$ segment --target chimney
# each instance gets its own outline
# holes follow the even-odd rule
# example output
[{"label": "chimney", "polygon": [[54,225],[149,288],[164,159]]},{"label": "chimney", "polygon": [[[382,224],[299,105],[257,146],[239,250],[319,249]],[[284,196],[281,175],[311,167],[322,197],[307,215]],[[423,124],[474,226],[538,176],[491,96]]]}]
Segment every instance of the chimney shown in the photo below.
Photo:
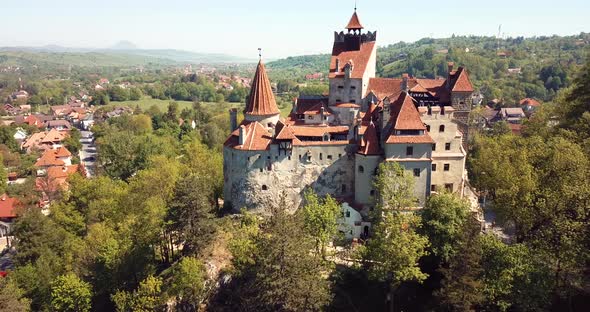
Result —
[{"label": "chimney", "polygon": [[237,128],[237,109],[235,108],[233,108],[229,110],[230,118],[230,124],[231,132],[235,131]]},{"label": "chimney", "polygon": [[338,59],[336,59],[336,66],[335,71],[336,73],[340,72],[340,60]]},{"label": "chimney", "polygon": [[408,83],[409,75],[406,73],[405,72],[402,76],[402,82],[401,89],[404,91],[408,92],[409,88]]},{"label": "chimney", "polygon": [[244,125],[241,125],[239,128],[239,145],[243,145],[245,143],[246,135],[246,129]]},{"label": "chimney", "polygon": [[323,105],[320,108],[320,117],[322,125],[325,125],[326,124],[325,115],[325,109]]},{"label": "chimney", "polygon": [[448,62],[448,72],[447,83],[447,87],[450,91],[451,87],[451,73],[453,70],[454,66],[454,62]]},{"label": "chimney", "polygon": [[298,102],[298,98],[296,96],[294,99],[291,113],[295,114],[296,112]]}]

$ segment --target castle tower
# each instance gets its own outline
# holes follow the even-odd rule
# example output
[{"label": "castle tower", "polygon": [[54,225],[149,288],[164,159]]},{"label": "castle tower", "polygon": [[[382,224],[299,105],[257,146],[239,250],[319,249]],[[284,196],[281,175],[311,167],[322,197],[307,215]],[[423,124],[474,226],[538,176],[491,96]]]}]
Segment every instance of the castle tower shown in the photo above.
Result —
[{"label": "castle tower", "polygon": [[355,8],[355,10],[346,27],[347,32],[335,32],[329,75],[330,88],[329,97],[329,105],[333,111],[337,112],[341,124],[352,124],[351,116],[356,116],[359,110],[364,109],[362,101],[367,90],[369,79],[375,77],[376,65],[376,32],[372,32],[362,33],[363,28]]},{"label": "castle tower", "polygon": [[257,66],[256,72],[253,80],[251,89],[244,113],[246,121],[254,122],[255,121],[267,128],[274,127],[279,120],[280,112],[277,106],[273,92],[265,68],[264,64],[261,59]]}]

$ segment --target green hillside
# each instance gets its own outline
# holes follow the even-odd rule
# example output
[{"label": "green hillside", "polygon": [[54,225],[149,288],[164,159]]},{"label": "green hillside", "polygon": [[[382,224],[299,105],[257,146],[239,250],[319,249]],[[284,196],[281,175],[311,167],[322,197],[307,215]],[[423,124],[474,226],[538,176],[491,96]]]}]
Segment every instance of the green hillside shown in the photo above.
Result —
[{"label": "green hillside", "polygon": [[[587,54],[590,41],[590,34],[583,33],[575,36],[558,36],[525,38],[521,37],[498,40],[493,37],[457,37],[438,39],[427,38],[411,43],[401,42],[378,48],[377,55],[377,75],[383,77],[399,77],[403,73],[408,73],[416,77],[434,78],[447,76],[447,62],[455,62],[456,66],[465,66],[468,70],[475,87],[483,93],[487,100],[498,99],[510,104],[524,97],[532,97],[547,101],[552,100],[557,90],[570,85],[574,73],[582,64]],[[283,59],[269,63],[272,78],[278,79],[291,78],[300,82],[305,81],[305,75],[317,72],[328,72],[329,55],[308,55]]]},{"label": "green hillside", "polygon": [[112,67],[137,66],[153,64],[168,65],[177,63],[169,59],[121,53],[105,53],[99,52],[77,53],[45,52],[13,51],[0,51],[0,66],[19,66],[23,67],[44,66],[68,66],[93,67]]}]

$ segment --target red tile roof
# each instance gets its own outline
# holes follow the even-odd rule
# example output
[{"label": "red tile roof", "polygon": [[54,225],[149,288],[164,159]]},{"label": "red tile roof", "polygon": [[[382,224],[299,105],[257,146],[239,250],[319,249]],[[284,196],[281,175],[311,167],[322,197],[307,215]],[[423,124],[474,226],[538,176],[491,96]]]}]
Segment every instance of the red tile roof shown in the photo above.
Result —
[{"label": "red tile roof", "polygon": [[366,129],[359,145],[359,153],[365,155],[380,155],[382,154],[375,126],[373,122],[370,122]]},{"label": "red tile roof", "polygon": [[17,217],[17,215],[15,209],[19,205],[19,201],[15,198],[12,198],[5,194],[3,194],[0,198],[0,218],[13,218]]},{"label": "red tile roof", "polygon": [[430,137],[428,133],[423,134],[425,135],[390,135],[387,140],[386,143],[391,144],[430,144],[434,143],[434,140]]},{"label": "red tile roof", "polygon": [[345,28],[350,30],[351,29],[362,29],[364,28],[360,22],[360,21],[356,12],[356,9],[350,20]]},{"label": "red tile roof", "polygon": [[416,107],[412,98],[409,94],[405,92],[401,92],[395,101],[391,105],[391,118],[393,125],[393,129],[398,130],[425,130],[426,128],[420,117],[420,115]]},{"label": "red tile roof", "polygon": [[353,103],[339,103],[332,106],[342,108],[360,108],[360,105]]},{"label": "red tile roof", "polygon": [[475,90],[474,89],[471,83],[468,75],[466,71],[463,67],[459,67],[459,69],[452,75],[457,77],[455,77],[453,86],[451,90],[454,92],[472,92]]},{"label": "red tile roof", "polygon": [[[223,145],[239,150],[248,150],[252,151],[257,150],[267,150],[269,146],[272,141],[272,136],[260,123],[256,122],[252,122],[244,121],[230,136]],[[245,135],[244,144],[240,145],[239,142],[239,133],[242,126],[245,131]]]},{"label": "red tile roof", "polygon": [[298,99],[296,106],[296,113],[298,114],[315,115],[320,114],[321,110],[321,106],[325,108],[324,113],[327,115],[332,115],[331,111],[327,107],[324,100],[320,99]]},{"label": "red tile roof", "polygon": [[295,135],[295,134],[291,126],[289,125],[284,125],[276,136],[277,141],[278,140],[288,140],[299,141]]},{"label": "red tile roof", "polygon": [[255,115],[268,115],[279,114],[280,112],[277,106],[272,90],[269,79],[266,73],[265,66],[261,60],[258,64],[252,85],[250,93],[244,114]]},{"label": "red tile roof", "polygon": [[37,167],[63,166],[66,163],[62,160],[58,159],[55,155],[55,154],[54,150],[46,150],[43,154],[36,162],[34,165]]},{"label": "red tile roof", "polygon": [[313,125],[295,125],[291,127],[293,131],[296,136],[311,137],[322,137],[326,133],[342,133],[340,134],[348,133],[349,127],[347,126],[335,126]]},{"label": "red tile roof", "polygon": [[526,99],[522,99],[519,103],[521,106],[525,106],[526,105],[536,107],[541,105],[537,100],[530,98],[524,98]]},{"label": "red tile roof", "polygon": [[[346,63],[350,62],[355,65],[352,67],[351,78],[356,79],[362,78],[371,57],[375,49],[375,41],[361,43],[359,50],[350,50],[345,42],[335,42],[333,48],[329,72],[329,78],[342,77],[344,76],[343,68]],[[340,68],[336,71],[336,60],[338,59],[340,63]]]}]

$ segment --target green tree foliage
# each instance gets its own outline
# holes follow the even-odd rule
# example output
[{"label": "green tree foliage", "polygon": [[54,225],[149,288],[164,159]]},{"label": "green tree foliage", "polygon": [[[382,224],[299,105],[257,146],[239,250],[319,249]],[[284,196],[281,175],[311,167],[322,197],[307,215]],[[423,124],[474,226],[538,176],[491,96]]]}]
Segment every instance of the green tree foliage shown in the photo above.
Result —
[{"label": "green tree foliage", "polygon": [[26,298],[22,289],[19,288],[15,281],[11,278],[0,278],[0,312],[26,312],[30,311],[30,299]]},{"label": "green tree foliage", "polygon": [[309,189],[305,194],[305,204],[302,209],[302,212],[306,231],[314,238],[316,246],[316,252],[321,255],[325,260],[326,254],[326,248],[329,242],[333,241],[335,239],[338,232],[338,220],[342,214],[342,210],[338,202],[329,195],[324,198],[320,198],[316,193]]},{"label": "green tree foliage", "polygon": [[482,249],[479,242],[480,226],[476,220],[470,218],[463,220],[461,227],[458,231],[455,243],[456,252],[450,255],[448,266],[443,266],[440,270],[444,277],[441,288],[436,294],[441,301],[442,305],[450,311],[478,311],[486,298],[483,291],[484,285],[481,279],[482,269]]},{"label": "green tree foliage", "polygon": [[165,303],[162,291],[162,286],[163,282],[159,277],[150,276],[141,282],[138,288],[134,292],[118,291],[111,297],[114,303],[118,312],[146,312],[165,311]]},{"label": "green tree foliage", "polygon": [[[232,299],[240,309],[248,311],[320,311],[330,302],[330,284],[325,275],[328,269],[323,261],[309,252],[315,247],[312,238],[305,234],[303,220],[297,215],[289,215],[284,208],[272,208],[273,213],[263,226],[264,230],[259,232],[253,239],[252,246],[244,247],[242,240],[240,247],[232,249],[240,251],[236,267],[241,269],[238,273],[239,280],[236,281],[237,290],[229,290]],[[245,257],[244,251],[254,252],[251,256]]]},{"label": "green tree foliage", "polygon": [[79,130],[75,128],[74,128],[70,130],[70,135],[64,140],[64,144],[67,149],[74,155],[77,155],[79,151],[80,151],[82,147],[82,143],[80,142],[81,136],[81,134]]},{"label": "green tree foliage", "polygon": [[397,162],[385,162],[379,165],[378,174],[375,178],[374,185],[378,193],[378,205],[382,210],[391,211],[400,211],[414,206],[416,202],[414,194],[414,180]]},{"label": "green tree foliage", "polygon": [[459,198],[456,194],[446,193],[442,193],[431,196],[428,200],[424,208],[420,213],[422,224],[421,233],[428,237],[430,244],[430,249],[434,255],[440,258],[443,262],[447,262],[457,252],[456,248],[460,239],[463,234],[466,221],[470,218],[470,204],[467,200]]},{"label": "green tree foliage", "polygon": [[171,295],[181,299],[179,305],[188,306],[195,310],[204,295],[206,274],[205,267],[201,261],[192,257],[184,257],[172,267],[172,281],[167,292]]},{"label": "green tree foliage", "polygon": [[[8,174],[4,167],[1,167],[0,170],[0,194],[4,194],[7,188]],[[0,153],[0,164],[3,164],[4,162],[3,157]]]},{"label": "green tree foliage", "polygon": [[0,144],[4,144],[5,145],[12,151],[17,151],[19,150],[19,146],[15,139],[14,138],[15,131],[12,127],[4,126],[0,126]]},{"label": "green tree foliage", "polygon": [[52,283],[51,292],[51,303],[54,311],[75,312],[83,312],[90,311],[91,307],[91,299],[92,295],[91,290],[91,286],[87,283],[82,281],[75,275],[70,273],[65,275],[58,276]]}]

